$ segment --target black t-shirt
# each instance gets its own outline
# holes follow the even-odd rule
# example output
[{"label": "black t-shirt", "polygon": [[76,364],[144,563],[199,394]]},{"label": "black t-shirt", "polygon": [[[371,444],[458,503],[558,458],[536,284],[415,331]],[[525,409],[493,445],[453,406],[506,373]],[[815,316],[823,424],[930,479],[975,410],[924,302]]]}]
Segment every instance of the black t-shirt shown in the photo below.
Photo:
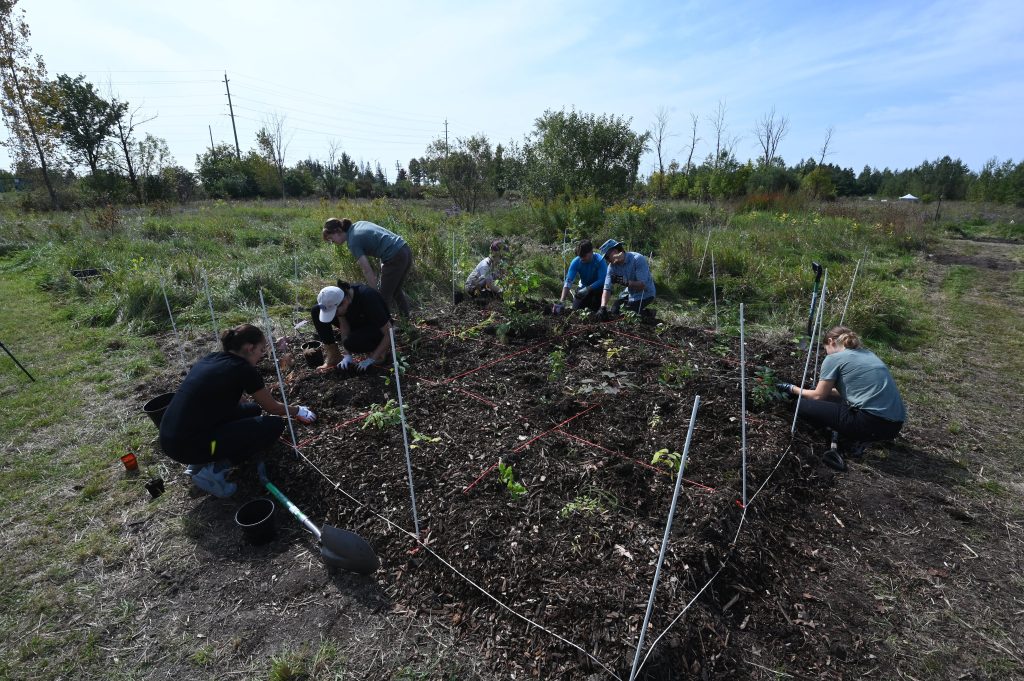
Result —
[{"label": "black t-shirt", "polygon": [[350,289],[354,293],[352,300],[344,316],[351,329],[369,327],[379,329],[391,320],[388,307],[380,293],[375,289],[363,284],[354,284]]},{"label": "black t-shirt", "polygon": [[161,421],[160,434],[163,438],[188,439],[204,436],[217,426],[231,418],[235,414],[243,392],[252,395],[264,387],[264,382],[258,370],[242,357],[228,352],[215,352],[205,357],[194,366],[176,392]]}]

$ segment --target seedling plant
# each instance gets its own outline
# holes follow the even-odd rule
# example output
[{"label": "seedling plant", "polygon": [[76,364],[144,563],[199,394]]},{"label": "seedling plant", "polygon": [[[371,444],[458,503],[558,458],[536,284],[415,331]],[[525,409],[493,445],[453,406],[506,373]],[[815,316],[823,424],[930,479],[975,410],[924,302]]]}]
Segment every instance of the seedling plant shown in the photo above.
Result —
[{"label": "seedling plant", "polygon": [[674,472],[678,472],[681,460],[681,454],[678,452],[670,452],[667,448],[663,448],[654,453],[651,462],[654,466],[662,466]]},{"label": "seedling plant", "polygon": [[362,429],[373,427],[382,430],[386,429],[390,427],[395,427],[401,424],[401,416],[399,406],[395,400],[390,399],[383,405],[375,404],[371,405],[370,412],[363,421]]},{"label": "seedling plant", "polygon": [[512,466],[503,462],[499,462],[498,466],[499,478],[513,498],[518,498],[525,495],[527,491],[526,487],[522,484],[515,480],[515,474]]}]

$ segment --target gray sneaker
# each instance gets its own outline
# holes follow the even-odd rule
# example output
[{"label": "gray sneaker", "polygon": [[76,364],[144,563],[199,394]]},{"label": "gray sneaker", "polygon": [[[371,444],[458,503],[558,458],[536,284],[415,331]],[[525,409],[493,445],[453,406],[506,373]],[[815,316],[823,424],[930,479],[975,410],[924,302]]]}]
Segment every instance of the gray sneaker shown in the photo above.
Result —
[{"label": "gray sneaker", "polygon": [[227,481],[226,477],[227,469],[216,473],[214,464],[208,464],[192,476],[193,483],[200,489],[218,498],[226,498],[232,496],[237,490],[237,484]]}]

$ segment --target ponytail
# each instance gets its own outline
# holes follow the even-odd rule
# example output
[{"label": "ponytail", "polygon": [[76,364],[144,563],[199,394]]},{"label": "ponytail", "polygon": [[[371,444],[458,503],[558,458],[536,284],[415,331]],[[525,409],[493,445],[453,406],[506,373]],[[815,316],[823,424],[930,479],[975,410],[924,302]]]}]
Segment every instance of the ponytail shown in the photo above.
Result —
[{"label": "ponytail", "polygon": [[227,329],[221,333],[220,338],[223,350],[227,352],[231,352],[239,350],[246,344],[257,344],[265,341],[265,336],[263,332],[260,328],[250,324],[243,324],[241,325]]},{"label": "ponytail", "polygon": [[846,349],[859,349],[862,345],[859,335],[847,326],[836,326],[829,330],[825,335],[825,339],[834,341],[837,345],[841,345]]}]

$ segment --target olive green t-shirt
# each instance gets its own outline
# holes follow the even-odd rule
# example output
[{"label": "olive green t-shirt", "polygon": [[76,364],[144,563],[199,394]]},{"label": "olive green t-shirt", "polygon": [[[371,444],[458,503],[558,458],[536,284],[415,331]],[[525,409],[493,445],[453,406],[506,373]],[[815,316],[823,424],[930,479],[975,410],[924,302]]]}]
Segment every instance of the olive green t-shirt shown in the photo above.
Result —
[{"label": "olive green t-shirt", "polygon": [[894,422],[904,422],[906,417],[905,408],[898,389],[888,368],[875,354],[864,348],[843,350],[829,355],[823,360],[820,379],[835,381],[835,387],[846,402],[863,411]]}]

